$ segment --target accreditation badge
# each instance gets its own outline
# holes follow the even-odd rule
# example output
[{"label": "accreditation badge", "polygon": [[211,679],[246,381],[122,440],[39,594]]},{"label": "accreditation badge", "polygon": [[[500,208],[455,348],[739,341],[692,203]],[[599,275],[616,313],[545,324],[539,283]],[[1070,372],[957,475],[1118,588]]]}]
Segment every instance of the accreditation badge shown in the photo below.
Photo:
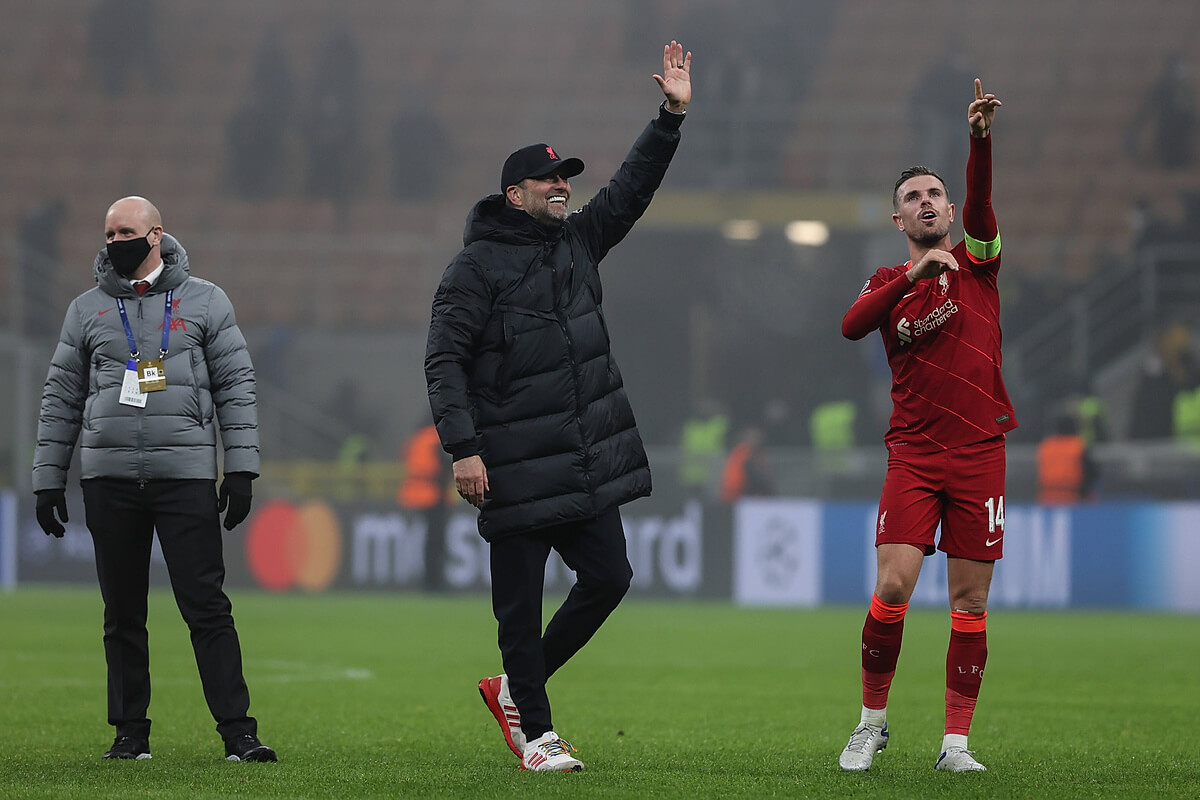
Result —
[{"label": "accreditation badge", "polygon": [[137,373],[139,388],[144,393],[165,390],[166,383],[164,363],[162,359],[154,359],[137,362]]},{"label": "accreditation badge", "polygon": [[125,371],[119,400],[120,404],[143,408],[147,405],[147,394],[141,390],[139,383],[139,377],[138,362],[130,358],[127,362],[127,367]]}]

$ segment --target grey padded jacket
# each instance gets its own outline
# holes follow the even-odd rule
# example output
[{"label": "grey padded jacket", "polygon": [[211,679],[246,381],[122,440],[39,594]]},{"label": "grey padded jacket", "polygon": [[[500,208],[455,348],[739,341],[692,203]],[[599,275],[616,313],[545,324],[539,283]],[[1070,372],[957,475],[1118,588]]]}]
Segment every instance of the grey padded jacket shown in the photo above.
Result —
[{"label": "grey padded jacket", "polygon": [[[129,280],[116,274],[104,249],[97,255],[93,271],[98,286],[75,298],[69,306],[44,387],[33,468],[33,490],[64,489],[74,447],[80,441],[81,479],[108,478],[148,481],[163,479],[215,479],[217,475],[216,432],[220,426],[225,472],[259,473],[259,460],[255,374],[244,337],[237,326],[231,301],[218,286],[190,275],[187,254],[174,238],[164,233],[161,249],[164,269],[156,283],[140,299]],[[132,331],[143,360],[159,357],[167,291],[173,290],[170,336],[165,364],[167,389],[149,394],[145,409],[118,403],[130,351],[115,298],[123,298]]]}]

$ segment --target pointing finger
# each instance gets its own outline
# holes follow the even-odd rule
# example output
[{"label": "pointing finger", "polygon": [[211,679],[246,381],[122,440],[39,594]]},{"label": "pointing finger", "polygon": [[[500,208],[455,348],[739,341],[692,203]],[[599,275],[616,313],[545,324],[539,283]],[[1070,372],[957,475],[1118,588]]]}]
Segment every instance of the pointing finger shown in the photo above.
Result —
[{"label": "pointing finger", "polygon": [[976,100],[982,100],[984,97],[981,84],[981,80],[977,77],[974,82],[975,96]]}]

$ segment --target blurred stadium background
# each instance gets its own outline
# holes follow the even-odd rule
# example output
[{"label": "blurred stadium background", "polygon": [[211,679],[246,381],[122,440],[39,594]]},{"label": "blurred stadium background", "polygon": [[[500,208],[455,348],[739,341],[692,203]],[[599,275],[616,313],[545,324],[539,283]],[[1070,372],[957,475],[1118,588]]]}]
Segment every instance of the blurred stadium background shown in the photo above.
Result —
[{"label": "blurred stadium background", "polygon": [[[767,514],[765,548],[794,546],[771,525],[809,531],[821,555],[823,590],[766,602],[860,600],[871,510],[883,475],[888,378],[879,343],[842,340],[839,318],[873,269],[904,259],[903,241],[890,224],[889,188],[901,168],[920,161],[938,168],[961,203],[970,81],[976,75],[1005,102],[996,122],[994,202],[1004,240],[1005,373],[1022,426],[1010,436],[1010,530],[1041,531],[1035,545],[1012,544],[1030,565],[1057,564],[1013,604],[1200,607],[1196,594],[1161,578],[1172,564],[1200,565],[1194,534],[1200,485],[1200,145],[1198,141],[1200,5],[1169,0],[903,4],[878,0],[635,0],[605,3],[355,0],[56,0],[42,4],[2,0],[0,151],[0,375],[0,476],[10,548],[0,565],[28,580],[91,580],[90,545],[77,508],[67,545],[50,546],[33,524],[29,472],[41,386],[67,303],[90,286],[106,206],[127,193],[150,197],[190,255],[193,274],[218,282],[232,297],[258,369],[263,462],[244,563],[230,574],[269,588],[421,585],[426,522],[397,505],[404,442],[429,416],[421,364],[431,296],[474,200],[494,190],[502,160],[514,148],[541,139],[588,164],[573,188],[580,203],[607,179],[657,105],[661,45],[674,37],[695,53],[695,96],[675,163],[647,216],[605,262],[606,315],[655,472],[656,497],[630,507],[632,543],[658,553],[651,594],[728,597],[737,583],[735,558],[739,521]],[[1062,510],[1036,506],[1035,448],[1063,414],[1078,420],[1102,470],[1096,503]],[[775,500],[719,503],[720,463],[749,427],[763,433]],[[447,569],[464,570],[450,585],[482,588],[469,514],[459,507],[449,513]],[[1053,595],[1062,568],[1083,585],[1104,574],[1124,582],[1120,596]],[[668,573],[690,563],[684,530],[704,540],[700,582],[674,592]],[[1089,566],[1067,535],[1112,541],[1113,561]],[[294,552],[287,563],[255,562],[254,548]],[[856,542],[835,565],[828,557],[848,537]]]}]

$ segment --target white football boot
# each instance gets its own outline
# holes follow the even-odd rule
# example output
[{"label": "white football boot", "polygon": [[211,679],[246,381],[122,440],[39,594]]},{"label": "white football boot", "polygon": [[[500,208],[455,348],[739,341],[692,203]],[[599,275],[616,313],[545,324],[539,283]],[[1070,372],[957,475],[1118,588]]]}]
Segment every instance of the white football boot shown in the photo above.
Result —
[{"label": "white football boot", "polygon": [[969,751],[962,747],[952,746],[941,752],[935,766],[936,770],[955,772],[986,771],[986,767],[974,759],[973,751]]},{"label": "white football boot", "polygon": [[890,736],[886,722],[881,727],[863,722],[854,730],[847,745],[839,757],[839,764],[843,770],[852,771],[866,771],[871,767],[875,754],[884,750],[887,746]]},{"label": "white football boot", "polygon": [[552,730],[542,736],[527,743],[522,762],[522,769],[537,771],[582,771],[584,767],[582,762],[573,756],[575,749],[570,743],[562,739]]}]

